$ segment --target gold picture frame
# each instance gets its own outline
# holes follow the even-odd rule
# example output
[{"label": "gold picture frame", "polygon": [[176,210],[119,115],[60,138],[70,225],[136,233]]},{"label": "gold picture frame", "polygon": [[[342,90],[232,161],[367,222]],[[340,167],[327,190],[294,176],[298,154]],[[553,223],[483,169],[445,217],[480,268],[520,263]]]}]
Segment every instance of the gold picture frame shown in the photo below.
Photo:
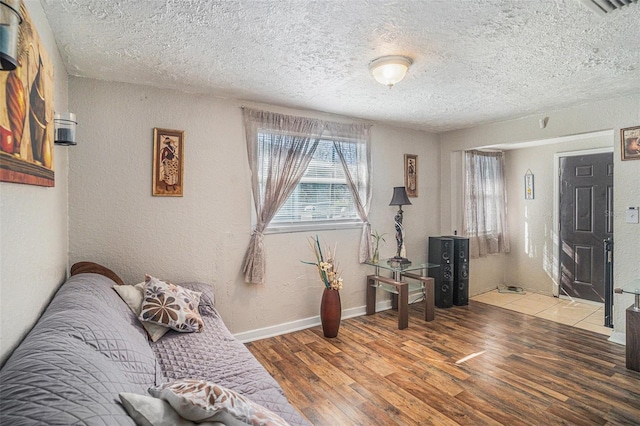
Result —
[{"label": "gold picture frame", "polygon": [[406,154],[404,156],[404,170],[405,176],[404,180],[406,191],[408,197],[418,197],[418,155]]},{"label": "gold picture frame", "polygon": [[184,131],[158,128],[154,128],[153,169],[153,185],[152,192],[153,196],[183,197],[184,175]]},{"label": "gold picture frame", "polygon": [[640,125],[639,126],[621,129],[621,156],[622,161],[631,160],[636,160],[640,159]]}]

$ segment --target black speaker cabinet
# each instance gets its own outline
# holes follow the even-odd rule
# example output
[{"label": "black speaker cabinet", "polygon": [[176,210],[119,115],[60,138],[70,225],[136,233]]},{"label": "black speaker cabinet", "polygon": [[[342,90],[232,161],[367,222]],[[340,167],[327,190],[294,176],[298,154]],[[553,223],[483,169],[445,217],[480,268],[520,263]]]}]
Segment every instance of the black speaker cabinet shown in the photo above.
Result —
[{"label": "black speaker cabinet", "polygon": [[453,265],[454,274],[453,275],[453,304],[459,306],[468,305],[469,297],[469,239],[465,237],[453,236],[448,236],[445,238],[452,238],[454,246]]},{"label": "black speaker cabinet", "polygon": [[435,301],[435,305],[440,308],[447,308],[452,306],[453,302],[453,283],[454,273],[453,269],[454,239],[443,237],[429,237],[428,250],[428,258],[429,263],[438,264],[439,268],[428,268],[428,275],[434,279]]}]

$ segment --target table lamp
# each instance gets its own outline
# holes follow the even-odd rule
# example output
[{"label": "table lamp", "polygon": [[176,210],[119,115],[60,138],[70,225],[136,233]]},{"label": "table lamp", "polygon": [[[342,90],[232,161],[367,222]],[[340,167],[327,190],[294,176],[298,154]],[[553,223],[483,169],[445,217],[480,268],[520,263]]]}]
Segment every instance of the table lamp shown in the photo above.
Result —
[{"label": "table lamp", "polygon": [[403,218],[403,213],[402,206],[412,204],[408,198],[405,187],[393,187],[393,196],[389,206],[399,206],[398,212],[396,214],[394,219],[395,223],[397,248],[397,252],[395,257],[389,259],[388,263],[390,264],[407,265],[412,263],[406,258],[406,252],[404,244],[404,229],[402,224]]}]

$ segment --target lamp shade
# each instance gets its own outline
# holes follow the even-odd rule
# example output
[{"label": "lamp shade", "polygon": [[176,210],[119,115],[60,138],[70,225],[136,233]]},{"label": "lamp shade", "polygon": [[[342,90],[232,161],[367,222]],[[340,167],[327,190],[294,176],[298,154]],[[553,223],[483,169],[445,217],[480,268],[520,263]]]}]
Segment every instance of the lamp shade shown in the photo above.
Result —
[{"label": "lamp shade", "polygon": [[411,59],[401,56],[386,56],[376,59],[370,63],[369,68],[376,80],[380,83],[389,87],[391,87],[402,80],[405,76],[409,67],[412,63]]},{"label": "lamp shade", "polygon": [[407,195],[405,187],[394,187],[393,197],[389,205],[392,206],[398,205],[399,206],[406,205],[410,205],[412,204],[409,199]]}]

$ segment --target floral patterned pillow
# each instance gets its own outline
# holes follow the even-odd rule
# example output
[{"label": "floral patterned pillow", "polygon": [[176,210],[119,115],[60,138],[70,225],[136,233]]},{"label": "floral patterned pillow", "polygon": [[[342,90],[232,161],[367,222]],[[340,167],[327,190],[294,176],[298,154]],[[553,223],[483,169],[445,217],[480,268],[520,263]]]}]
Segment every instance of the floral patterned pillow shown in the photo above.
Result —
[{"label": "floral patterned pillow", "polygon": [[183,379],[150,388],[149,393],[168,402],[182,418],[196,422],[213,421],[221,422],[227,425],[282,426],[288,426],[287,422],[278,415],[264,407],[233,391],[211,382],[205,380]]},{"label": "floral patterned pillow", "polygon": [[[141,308],[145,294],[145,282],[134,285],[117,285],[113,286],[114,289],[127,304],[136,316],[140,316]],[[145,321],[140,321],[143,327],[147,333],[150,339],[154,342],[158,341],[161,337],[169,331],[169,328],[165,326]]]},{"label": "floral patterned pillow", "polygon": [[141,307],[139,318],[141,320],[165,326],[180,332],[200,332],[204,324],[198,310],[201,293],[189,290],[185,288],[171,283],[167,283],[149,275],[145,275],[145,295]]}]

